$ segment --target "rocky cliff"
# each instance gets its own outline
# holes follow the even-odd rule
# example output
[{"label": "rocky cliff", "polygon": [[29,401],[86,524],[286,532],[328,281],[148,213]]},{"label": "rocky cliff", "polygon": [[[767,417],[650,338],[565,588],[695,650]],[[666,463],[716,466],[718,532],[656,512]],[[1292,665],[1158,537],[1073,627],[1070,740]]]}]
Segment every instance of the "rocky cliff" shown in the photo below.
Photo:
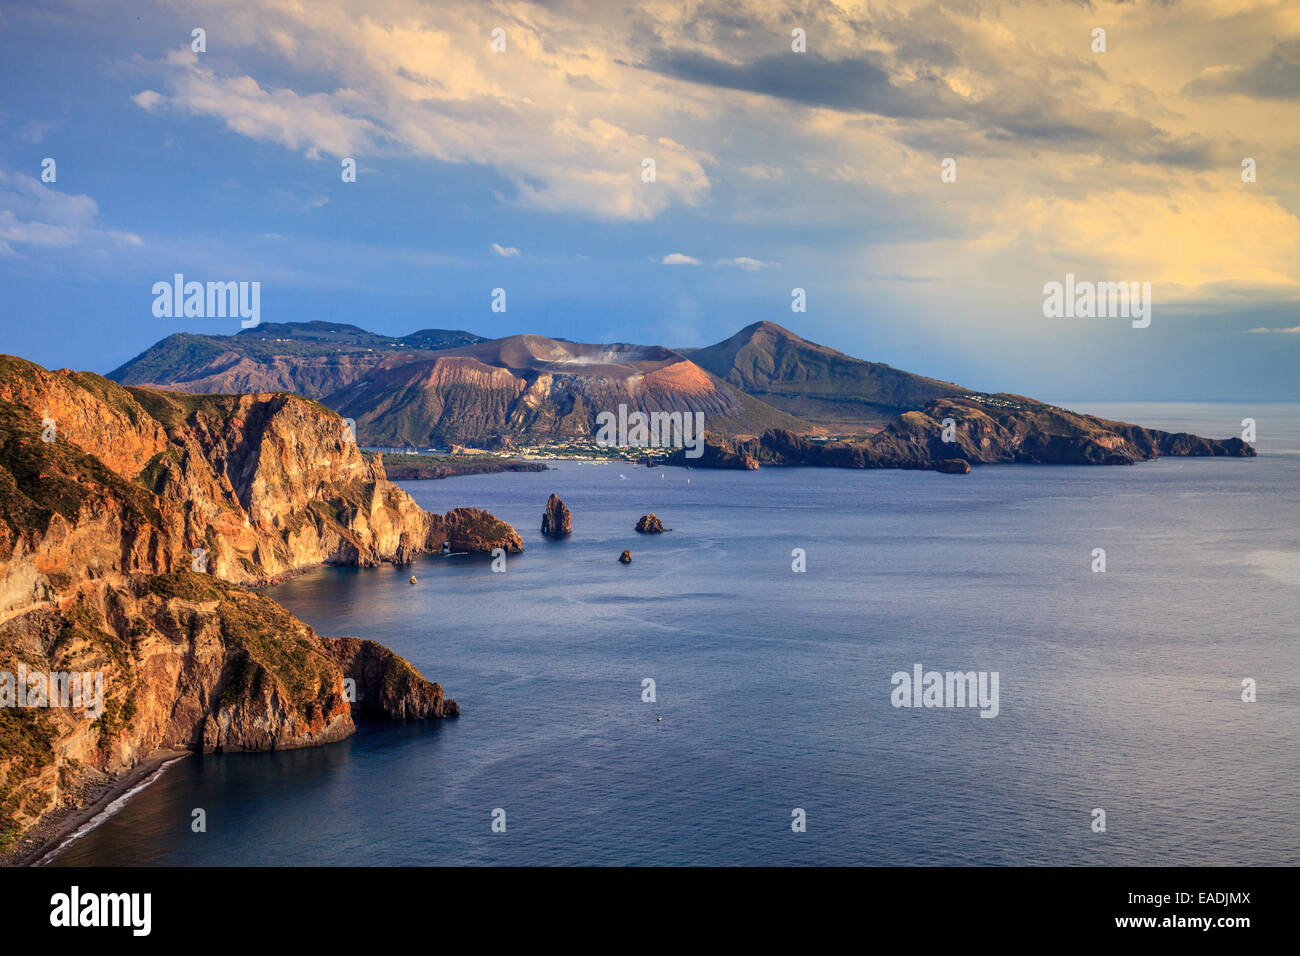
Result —
[{"label": "rocky cliff", "polygon": [[[19,359],[0,356],[0,699],[0,805],[0,854],[21,852],[21,836],[161,750],[230,751],[303,747],[339,740],[354,730],[350,701],[384,717],[455,715],[459,708],[401,658],[374,643],[323,639],[275,603],[238,586],[323,562],[369,565],[383,561],[404,562],[449,543],[457,550],[523,550],[518,533],[486,512],[465,507],[440,515],[426,513],[357,450],[338,416],[312,401],[289,395],[196,396],[122,387],[87,373],[51,372]],[[16,675],[96,674],[102,690],[99,707],[15,705]]]},{"label": "rocky cliff", "polygon": [[204,396],[122,387],[91,373],[50,372],[18,359],[0,357],[0,436],[11,471],[33,498],[22,507],[46,506],[49,519],[26,529],[6,520],[0,527],[0,557],[12,547],[15,559],[0,574],[0,616],[30,588],[47,588],[52,579],[118,572],[164,573],[195,565],[230,582],[257,583],[295,569],[326,563],[372,566],[385,561],[406,562],[453,539],[459,550],[522,549],[512,528],[485,523],[480,512],[465,508],[442,515],[426,513],[385,475],[381,458],[361,455],[343,420],[314,401],[287,394]]},{"label": "rocky cliff", "polygon": [[352,638],[324,639],[324,650],[355,683],[355,692],[350,699],[352,706],[362,712],[390,718],[418,718],[456,716],[460,712],[456,701],[446,698],[440,684],[427,682],[407,661],[377,642]]}]

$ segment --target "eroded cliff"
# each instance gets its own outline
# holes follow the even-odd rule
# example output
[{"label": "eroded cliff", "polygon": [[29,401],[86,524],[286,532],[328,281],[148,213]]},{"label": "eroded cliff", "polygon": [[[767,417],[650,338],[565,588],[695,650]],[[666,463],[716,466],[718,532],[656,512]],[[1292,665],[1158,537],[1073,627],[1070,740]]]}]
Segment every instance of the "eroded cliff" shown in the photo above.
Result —
[{"label": "eroded cliff", "polygon": [[[314,401],[290,395],[196,396],[122,387],[90,373],[51,372],[23,360],[0,356],[0,855],[21,853],[23,833],[92,795],[151,754],[169,750],[220,751],[294,748],[340,740],[354,730],[352,706],[394,718],[454,716],[460,708],[402,658],[372,641],[323,638],[269,599],[240,587],[323,562],[362,565],[406,561],[450,543],[455,550],[523,550],[516,531],[483,510],[463,508],[440,515],[425,512],[352,443],[342,419]],[[54,684],[45,681],[47,700],[16,699],[21,675],[96,675],[98,694],[87,688],[80,705],[56,706]]]}]

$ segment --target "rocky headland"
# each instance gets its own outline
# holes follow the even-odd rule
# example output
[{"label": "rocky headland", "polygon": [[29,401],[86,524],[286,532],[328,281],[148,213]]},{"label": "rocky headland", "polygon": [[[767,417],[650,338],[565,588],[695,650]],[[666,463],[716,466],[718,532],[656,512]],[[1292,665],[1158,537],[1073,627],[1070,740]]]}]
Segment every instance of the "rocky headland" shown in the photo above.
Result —
[{"label": "rocky headland", "polygon": [[244,587],[323,563],[372,566],[451,548],[464,551],[523,550],[515,529],[478,508],[428,514],[386,477],[381,460],[368,461],[352,442],[341,418],[314,401],[284,394],[199,396],[120,386],[94,374],[47,370],[20,359],[0,355],[0,679],[0,694],[12,693],[15,673],[102,675],[101,707],[0,706],[0,859],[21,860],[58,831],[58,822],[103,798],[164,753],[301,748],[340,740],[354,732],[353,711],[391,718],[452,716],[460,709],[404,659],[372,641],[323,638],[274,602]]},{"label": "rocky headland", "polygon": [[547,465],[540,462],[507,460],[483,457],[437,456],[392,454],[383,463],[388,478],[393,481],[428,480],[483,474],[491,474],[507,472],[543,472],[549,470]]},{"label": "rocky headland", "polygon": [[827,467],[956,470],[959,466],[943,463],[959,459],[969,464],[1036,463],[1112,465],[1137,463],[1165,456],[1204,456],[1255,457],[1255,450],[1240,438],[1210,439],[1186,433],[1172,433],[1080,414],[1018,395],[969,393],[930,401],[921,411],[906,411],[876,433],[856,441],[827,441],[773,429],[756,438],[726,440],[710,437],[701,457],[692,460],[678,450],[664,464],[698,467],[752,469],[765,465],[806,465]]}]

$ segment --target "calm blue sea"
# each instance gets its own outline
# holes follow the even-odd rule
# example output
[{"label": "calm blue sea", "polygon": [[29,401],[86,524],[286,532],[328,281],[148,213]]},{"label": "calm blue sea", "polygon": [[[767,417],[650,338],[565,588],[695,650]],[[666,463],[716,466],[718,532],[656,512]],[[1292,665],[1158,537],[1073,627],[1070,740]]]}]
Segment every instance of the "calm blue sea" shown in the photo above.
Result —
[{"label": "calm blue sea", "polygon": [[[564,463],[548,473],[481,476],[405,484],[427,510],[481,505],[519,528],[527,549],[495,574],[487,557],[426,558],[412,568],[320,569],[268,592],[324,635],[372,637],[393,647],[462,704],[459,720],[364,725],[350,741],[308,751],[187,758],[59,856],[58,864],[1295,864],[1300,862],[1300,657],[1295,610],[1300,594],[1300,405],[1073,405],[1099,415],[1219,437],[1238,434],[1242,417],[1257,419],[1259,459],[1168,459],[1131,467],[991,466],[964,477],[912,472],[765,468],[755,473]],[[991,720],[972,709],[895,709],[890,675],[919,663],[927,669],[998,672],[1000,714]],[[572,539],[548,542],[537,531],[549,493],[562,496],[575,516]],[[639,536],[632,525],[653,510],[673,532]],[[192,809],[206,810],[207,833],[191,833]],[[1242,679],[1257,681],[1257,702],[1242,703]],[[1093,548],[1106,549],[1107,572],[1091,571]],[[806,573],[791,572],[794,548],[806,550]],[[1093,808],[1105,809],[1106,833],[1092,832]],[[793,809],[806,811],[806,833],[791,831]],[[506,832],[491,832],[493,809],[505,810]],[[657,702],[642,702],[643,679],[654,679]]]}]

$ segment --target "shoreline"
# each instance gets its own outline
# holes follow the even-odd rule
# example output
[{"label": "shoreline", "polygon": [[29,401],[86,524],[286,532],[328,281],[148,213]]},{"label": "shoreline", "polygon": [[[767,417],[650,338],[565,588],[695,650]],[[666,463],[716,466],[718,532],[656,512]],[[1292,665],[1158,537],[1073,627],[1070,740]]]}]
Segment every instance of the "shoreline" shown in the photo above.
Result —
[{"label": "shoreline", "polygon": [[191,751],[162,750],[156,751],[115,779],[99,785],[82,806],[53,811],[45,816],[22,837],[18,844],[0,864],[9,867],[29,867],[46,865],[66,846],[83,834],[95,828],[101,819],[106,819],[126,805],[130,798],[153,783],[174,763],[191,755]]}]

